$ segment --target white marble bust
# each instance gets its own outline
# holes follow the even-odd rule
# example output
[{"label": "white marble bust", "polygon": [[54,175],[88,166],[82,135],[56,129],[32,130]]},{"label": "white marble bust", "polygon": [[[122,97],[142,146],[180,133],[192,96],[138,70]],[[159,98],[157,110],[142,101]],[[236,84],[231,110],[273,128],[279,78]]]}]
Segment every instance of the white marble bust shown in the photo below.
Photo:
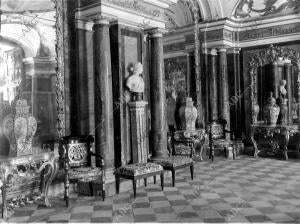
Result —
[{"label": "white marble bust", "polygon": [[137,62],[133,67],[133,71],[132,75],[129,76],[126,81],[126,86],[129,90],[131,93],[135,93],[140,94],[144,93],[144,90],[145,86],[143,78],[139,75],[141,75],[143,71],[143,67],[141,63],[139,62]]},{"label": "white marble bust", "polygon": [[286,80],[281,80],[280,83],[279,89],[280,95],[282,98],[286,98],[287,91],[286,88],[285,90]]}]

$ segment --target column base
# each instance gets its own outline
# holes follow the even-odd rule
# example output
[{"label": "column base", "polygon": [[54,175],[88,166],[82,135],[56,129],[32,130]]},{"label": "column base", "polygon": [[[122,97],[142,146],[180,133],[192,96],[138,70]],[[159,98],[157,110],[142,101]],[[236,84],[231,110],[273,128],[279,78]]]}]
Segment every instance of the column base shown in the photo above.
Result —
[{"label": "column base", "polygon": [[170,157],[169,156],[169,155],[168,151],[163,151],[161,152],[155,152],[155,154],[151,156],[151,160],[159,159],[164,158]]}]

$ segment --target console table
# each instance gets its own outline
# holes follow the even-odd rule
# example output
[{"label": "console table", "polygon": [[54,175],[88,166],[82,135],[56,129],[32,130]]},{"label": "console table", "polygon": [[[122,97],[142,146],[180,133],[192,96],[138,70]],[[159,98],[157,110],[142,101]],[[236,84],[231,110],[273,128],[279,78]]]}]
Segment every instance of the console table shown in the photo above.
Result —
[{"label": "console table", "polygon": [[[31,200],[27,197],[23,196],[32,193],[35,189],[39,188],[40,192],[32,199],[35,201],[41,201],[45,206],[50,207],[51,205],[49,201],[47,196],[49,187],[56,174],[58,167],[57,161],[57,157],[54,152],[40,152],[32,155],[17,157],[9,157],[1,156],[0,163],[0,187],[2,194],[2,218],[6,218],[10,216],[9,214],[17,204],[27,204],[25,203]],[[7,199],[11,199],[10,201]]]},{"label": "console table", "polygon": [[[258,153],[263,150],[258,146],[263,145],[269,145],[268,149],[271,153],[278,154],[283,154],[285,160],[288,160],[288,145],[291,137],[296,134],[300,134],[300,124],[280,125],[281,124],[272,125],[268,125],[264,123],[257,123],[251,125],[251,139],[255,150],[254,157],[257,157]],[[297,152],[299,157],[299,144],[297,144]]]}]

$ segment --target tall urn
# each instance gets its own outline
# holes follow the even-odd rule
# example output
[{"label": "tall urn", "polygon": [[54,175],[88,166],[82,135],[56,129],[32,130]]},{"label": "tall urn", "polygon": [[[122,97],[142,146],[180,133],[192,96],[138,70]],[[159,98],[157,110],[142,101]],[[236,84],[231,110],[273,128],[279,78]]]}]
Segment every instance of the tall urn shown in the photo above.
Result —
[{"label": "tall urn", "polygon": [[29,111],[29,107],[26,100],[22,99],[17,100],[14,112],[9,114],[4,118],[3,123],[3,131],[8,140],[10,145],[10,149],[9,154],[11,156],[20,156],[32,154],[33,150],[32,149],[32,141],[34,136],[37,129],[37,123],[34,117],[30,115]]},{"label": "tall urn", "polygon": [[271,95],[274,93],[270,92],[270,97],[268,99],[266,106],[265,106],[263,111],[264,113],[264,117],[265,123],[271,125],[275,125],[277,122],[278,117],[280,110],[279,106],[276,103],[276,99]]},{"label": "tall urn", "polygon": [[197,117],[197,110],[195,106],[193,104],[192,98],[188,97],[187,97],[184,105],[180,107],[179,112],[179,116],[181,124],[183,130],[192,131],[196,130],[195,125]]}]

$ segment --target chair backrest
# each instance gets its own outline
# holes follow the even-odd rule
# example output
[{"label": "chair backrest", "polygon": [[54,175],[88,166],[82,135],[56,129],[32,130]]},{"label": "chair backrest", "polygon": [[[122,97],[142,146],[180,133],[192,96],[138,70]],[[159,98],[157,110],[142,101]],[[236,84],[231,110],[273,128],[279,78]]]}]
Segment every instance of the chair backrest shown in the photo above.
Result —
[{"label": "chair backrest", "polygon": [[227,123],[226,120],[220,119],[219,120],[215,120],[209,123],[208,126],[208,130],[209,138],[215,140],[221,139],[225,139],[226,138],[225,127]]},{"label": "chair backrest", "polygon": [[87,135],[82,135],[80,136],[67,136],[62,138],[62,145],[64,149],[64,153],[63,157],[68,159],[68,162],[70,167],[89,166],[91,165],[91,145],[94,141],[94,140],[93,136]]}]

